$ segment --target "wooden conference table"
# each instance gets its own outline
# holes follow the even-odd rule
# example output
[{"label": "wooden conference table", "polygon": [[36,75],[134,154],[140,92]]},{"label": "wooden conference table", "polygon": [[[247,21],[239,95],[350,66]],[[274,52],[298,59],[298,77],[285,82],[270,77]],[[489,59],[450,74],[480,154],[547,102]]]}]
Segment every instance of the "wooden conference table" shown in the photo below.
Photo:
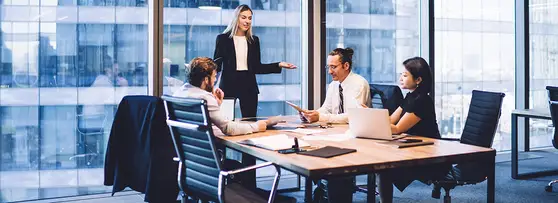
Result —
[{"label": "wooden conference table", "polygon": [[[294,154],[281,154],[276,152],[242,144],[238,142],[246,139],[278,134],[285,134],[300,138],[305,135],[279,130],[269,129],[265,132],[239,136],[225,136],[218,130],[214,130],[218,142],[226,146],[265,161],[273,162],[283,168],[312,180],[318,180],[325,177],[340,176],[350,176],[368,174],[374,174],[386,169],[443,163],[457,163],[473,161],[485,161],[494,164],[496,152],[494,149],[478,147],[457,142],[418,137],[425,140],[433,141],[435,145],[412,147],[399,149],[391,145],[382,144],[377,140],[355,138],[343,141],[308,140],[311,146],[315,147],[332,146],[357,149],[357,152],[330,158],[323,158]],[[487,202],[495,202],[495,168],[492,164],[487,183]],[[324,130],[318,135],[341,134],[346,132],[348,125],[333,125],[333,128],[322,129],[318,127],[313,129]],[[307,180],[305,196],[305,202],[311,201],[311,182]],[[368,189],[368,202],[375,202],[375,190]],[[277,128],[293,127],[297,122],[291,122],[286,124],[279,124]],[[375,181],[369,179],[367,188],[375,188]],[[294,117],[289,117],[288,121],[295,121]]]}]

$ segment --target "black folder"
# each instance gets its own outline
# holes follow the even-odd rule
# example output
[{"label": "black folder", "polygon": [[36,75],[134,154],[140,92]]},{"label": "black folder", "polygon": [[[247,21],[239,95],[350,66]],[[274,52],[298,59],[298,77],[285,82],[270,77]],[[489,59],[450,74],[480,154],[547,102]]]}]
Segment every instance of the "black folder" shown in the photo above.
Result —
[{"label": "black folder", "polygon": [[356,149],[340,148],[331,146],[327,146],[322,148],[314,150],[308,151],[299,152],[298,154],[320,157],[325,158],[329,158],[354,152],[358,151]]}]

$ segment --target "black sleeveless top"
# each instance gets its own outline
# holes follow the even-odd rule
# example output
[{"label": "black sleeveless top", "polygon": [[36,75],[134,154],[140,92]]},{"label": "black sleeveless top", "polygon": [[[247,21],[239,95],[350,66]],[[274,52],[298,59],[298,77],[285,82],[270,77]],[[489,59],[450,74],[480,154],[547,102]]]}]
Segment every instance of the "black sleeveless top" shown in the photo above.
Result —
[{"label": "black sleeveless top", "polygon": [[401,106],[402,110],[401,117],[403,117],[405,113],[413,113],[421,119],[419,122],[412,127],[406,132],[407,134],[421,136],[433,138],[441,138],[440,134],[436,120],[435,108],[434,103],[431,97],[426,94],[422,94],[415,91],[406,95],[403,102]]}]

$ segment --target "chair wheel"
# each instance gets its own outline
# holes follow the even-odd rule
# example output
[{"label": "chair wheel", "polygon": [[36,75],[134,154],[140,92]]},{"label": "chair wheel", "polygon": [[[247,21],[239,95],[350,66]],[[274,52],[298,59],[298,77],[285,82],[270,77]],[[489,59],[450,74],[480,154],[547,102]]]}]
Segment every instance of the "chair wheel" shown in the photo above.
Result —
[{"label": "chair wheel", "polygon": [[552,186],[545,186],[545,191],[548,192],[552,192]]},{"label": "chair wheel", "polygon": [[432,198],[439,199],[440,199],[441,195],[441,190],[440,186],[436,185],[434,185],[434,186],[431,193]]},{"label": "chair wheel", "polygon": [[432,195],[431,193],[432,198],[439,199],[440,199],[441,195],[441,191],[439,190],[432,190]]}]

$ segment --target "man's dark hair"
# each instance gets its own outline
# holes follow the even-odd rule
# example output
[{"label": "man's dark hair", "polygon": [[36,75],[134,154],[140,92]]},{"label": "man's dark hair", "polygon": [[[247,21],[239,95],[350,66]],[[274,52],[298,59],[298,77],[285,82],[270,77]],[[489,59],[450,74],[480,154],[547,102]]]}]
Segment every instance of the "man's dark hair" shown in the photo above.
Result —
[{"label": "man's dark hair", "polygon": [[207,57],[196,57],[190,61],[189,66],[188,80],[190,84],[197,87],[201,87],[201,85],[205,78],[210,78],[217,67],[213,60]]},{"label": "man's dark hair", "polygon": [[353,69],[352,68],[352,58],[354,54],[354,50],[351,48],[337,48],[333,50],[327,55],[331,56],[335,56],[335,55],[339,56],[340,59],[343,66],[347,61],[349,64],[349,70]]}]

